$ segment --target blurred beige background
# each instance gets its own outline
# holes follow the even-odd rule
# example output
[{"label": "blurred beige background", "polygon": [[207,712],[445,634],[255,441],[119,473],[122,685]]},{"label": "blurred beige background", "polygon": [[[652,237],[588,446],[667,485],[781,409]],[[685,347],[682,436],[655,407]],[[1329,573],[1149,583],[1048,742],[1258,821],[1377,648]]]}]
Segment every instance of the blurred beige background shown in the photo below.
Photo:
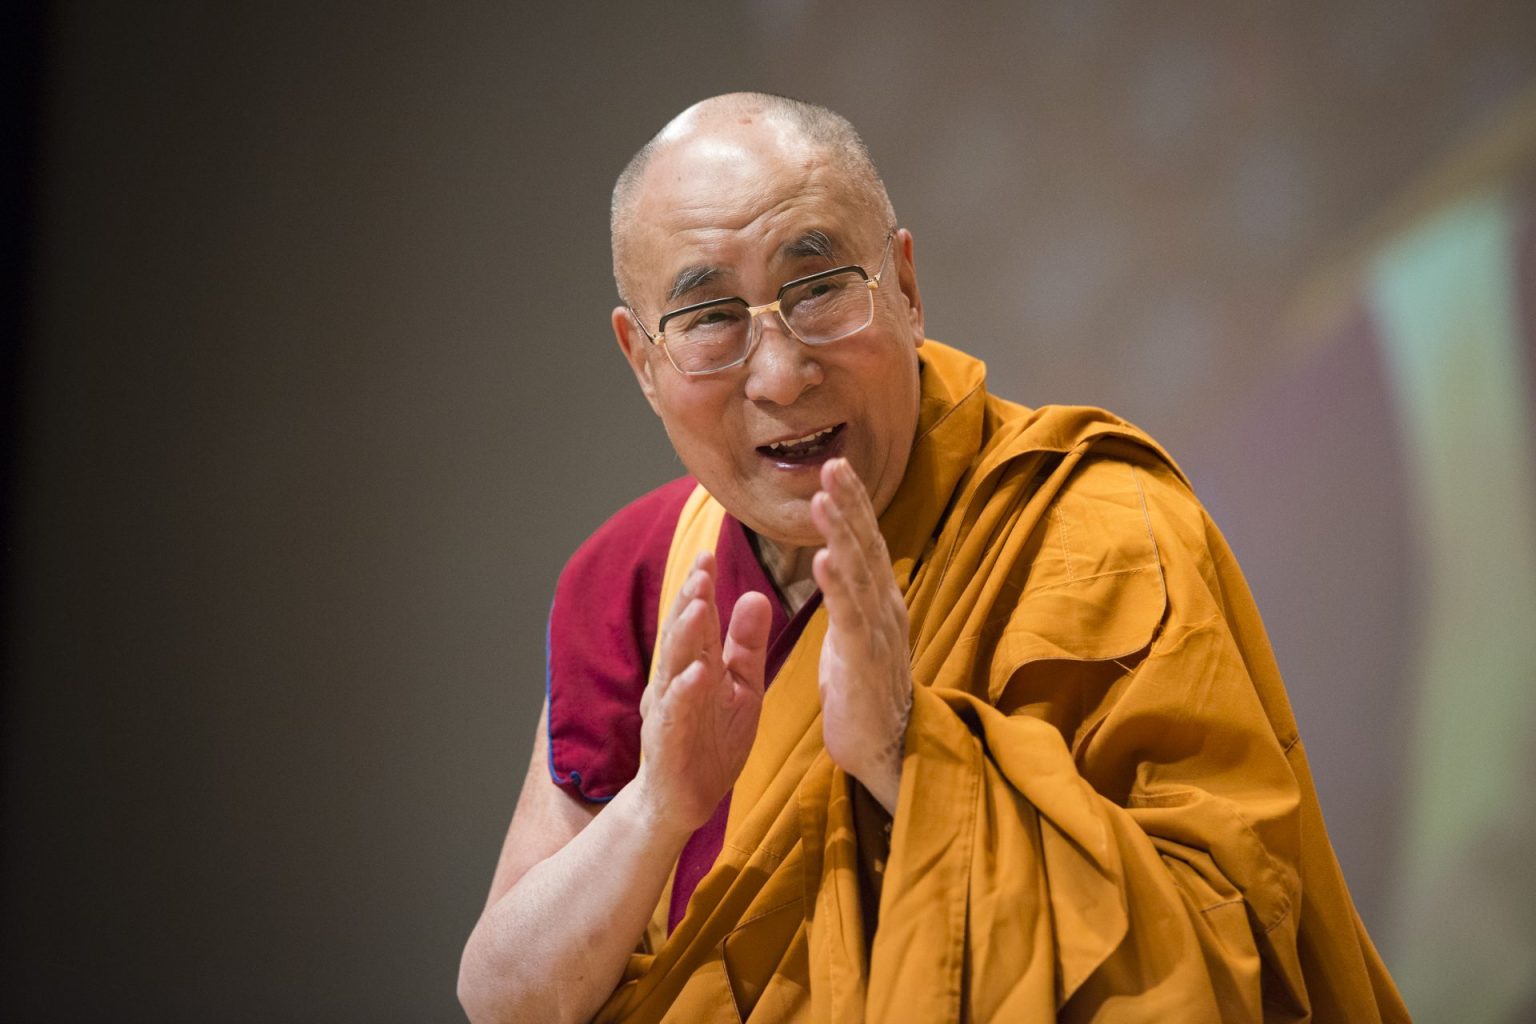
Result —
[{"label": "blurred beige background", "polygon": [[[711,5],[690,17],[660,5],[58,3],[29,40],[41,71],[28,316],[16,366],[5,659],[2,1014],[7,1020],[306,1021],[454,1019],[456,959],[481,902],[522,773],[542,693],[544,620],[557,571],[580,540],[622,502],[681,472],[608,334],[607,190],[629,154],[686,103],[731,88],[765,89],[831,105],[861,128],[916,245],[930,333],[988,359],[995,390],[1024,401],[1103,404],[1151,430],[1189,469],[1244,561],[1286,671],[1335,841],[1361,911],[1392,964],[1396,890],[1415,704],[1403,683],[1414,611],[1402,559],[1413,530],[1392,430],[1381,427],[1377,457],[1348,456],[1351,414],[1380,427],[1371,398],[1324,366],[1341,404],[1308,407],[1310,359],[1349,327],[1348,268],[1413,184],[1493,130],[1536,82],[1536,5],[1502,0],[1237,5],[1086,2],[868,5],[765,0]],[[1347,453],[1318,470],[1254,457],[1291,445],[1286,423],[1313,449]]]}]

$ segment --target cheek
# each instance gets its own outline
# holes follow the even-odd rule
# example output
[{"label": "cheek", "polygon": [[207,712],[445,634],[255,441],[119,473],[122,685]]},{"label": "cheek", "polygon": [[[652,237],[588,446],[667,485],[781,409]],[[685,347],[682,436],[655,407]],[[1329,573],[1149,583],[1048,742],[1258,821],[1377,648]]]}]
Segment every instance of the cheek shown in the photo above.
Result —
[{"label": "cheek", "polygon": [[660,397],[661,417],[670,441],[685,465],[694,473],[731,464],[736,458],[736,431],[732,429],[729,395],[720,393],[721,389],[710,386],[714,382],[688,382],[679,387],[670,388]]}]

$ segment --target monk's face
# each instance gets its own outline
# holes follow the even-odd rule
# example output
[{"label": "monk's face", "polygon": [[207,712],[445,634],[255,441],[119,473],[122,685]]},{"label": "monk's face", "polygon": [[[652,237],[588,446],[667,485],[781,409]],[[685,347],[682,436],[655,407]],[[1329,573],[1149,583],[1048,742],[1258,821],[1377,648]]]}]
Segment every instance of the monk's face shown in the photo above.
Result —
[{"label": "monk's face", "polygon": [[[878,514],[889,504],[903,477],[915,434],[919,400],[917,348],[924,337],[909,233],[901,230],[892,241],[869,327],[824,346],[809,347],[790,335],[772,313],[760,318],[758,344],[746,363],[709,376],[681,375],[620,307],[613,312],[613,327],[646,396],[685,466],[725,508],[754,531],[788,548],[820,545],[808,511],[823,461],[845,456],[860,476]],[[879,269],[889,228],[877,207],[852,187],[822,152],[770,123],[737,121],[666,146],[650,161],[637,200],[625,277],[638,314],[653,333],[663,312],[719,297],[738,296],[755,305],[771,302],[784,282],[838,266],[861,264],[872,278]],[[710,269],[708,283],[681,296],[670,295],[681,270]],[[825,432],[825,441],[795,451],[791,459],[768,446]],[[817,231],[831,243],[831,256],[807,254],[800,242]]]}]

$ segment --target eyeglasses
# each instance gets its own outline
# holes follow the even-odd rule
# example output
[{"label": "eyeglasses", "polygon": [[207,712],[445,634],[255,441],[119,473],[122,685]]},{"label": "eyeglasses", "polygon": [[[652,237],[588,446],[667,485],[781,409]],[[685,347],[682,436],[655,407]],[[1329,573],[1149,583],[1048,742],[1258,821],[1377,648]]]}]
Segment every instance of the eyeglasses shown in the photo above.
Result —
[{"label": "eyeglasses", "polygon": [[895,229],[888,234],[878,270],[872,278],[861,265],[848,265],[789,281],[781,286],[774,301],[753,307],[740,297],[716,299],[671,310],[660,317],[656,334],[650,332],[631,307],[629,313],[651,342],[663,348],[674,367],[686,376],[703,376],[739,366],[749,358],[763,332],[756,319],[762,314],[775,313],[788,333],[806,345],[825,345],[860,332],[873,321],[874,297],[884,271]]}]

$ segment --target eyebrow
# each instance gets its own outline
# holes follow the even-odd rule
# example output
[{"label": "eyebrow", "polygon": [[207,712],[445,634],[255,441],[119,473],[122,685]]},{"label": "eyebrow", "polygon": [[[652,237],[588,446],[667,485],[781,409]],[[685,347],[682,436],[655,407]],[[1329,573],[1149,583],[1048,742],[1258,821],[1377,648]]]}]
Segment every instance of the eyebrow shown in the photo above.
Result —
[{"label": "eyebrow", "polygon": [[818,229],[813,229],[804,233],[782,247],[781,251],[784,255],[795,258],[821,258],[832,260],[837,258],[837,247],[829,235]]},{"label": "eyebrow", "polygon": [[[835,261],[838,255],[837,246],[829,235],[820,229],[812,229],[802,234],[781,247],[780,251],[783,256],[797,259],[818,258]],[[683,268],[675,276],[668,292],[666,303],[673,304],[687,295],[725,275],[721,268],[705,265],[696,265]]]},{"label": "eyebrow", "polygon": [[669,304],[713,281],[722,274],[718,267],[697,265],[682,269],[675,277],[668,293],[667,300]]}]

